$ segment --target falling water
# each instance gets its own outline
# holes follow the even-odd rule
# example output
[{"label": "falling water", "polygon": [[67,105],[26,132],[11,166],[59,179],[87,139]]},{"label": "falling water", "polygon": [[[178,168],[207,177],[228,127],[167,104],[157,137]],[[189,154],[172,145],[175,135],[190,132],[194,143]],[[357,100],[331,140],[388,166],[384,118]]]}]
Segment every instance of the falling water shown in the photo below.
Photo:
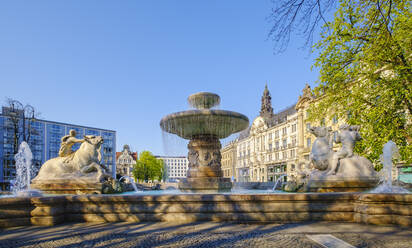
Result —
[{"label": "falling water", "polygon": [[15,160],[16,172],[16,176],[14,181],[12,184],[12,192],[20,196],[29,196],[40,195],[40,192],[35,190],[30,190],[30,183],[32,178],[36,174],[37,170],[34,166],[32,168],[32,163],[33,155],[28,144],[24,141],[19,145],[18,153],[14,156]]},{"label": "falling water", "polygon": [[281,181],[282,178],[287,177],[287,174],[282,174],[277,180],[272,190],[275,191],[278,185]]},{"label": "falling water", "polygon": [[181,138],[174,134],[168,133],[162,130],[162,135],[163,149],[164,155],[169,156],[186,156],[188,152],[187,147],[189,141]]},{"label": "falling water", "polygon": [[383,165],[380,183],[376,188],[371,191],[371,193],[410,193],[409,191],[401,187],[392,185],[392,170],[393,166],[392,159],[394,158],[398,158],[400,157],[398,149],[396,145],[393,141],[390,141],[385,144],[383,149],[383,153],[381,157],[381,161]]},{"label": "falling water", "polygon": [[135,185],[134,179],[128,176],[122,176],[119,180],[120,183],[123,178],[130,180],[129,181],[132,185],[135,192],[140,192],[137,188],[136,183]]},{"label": "falling water", "polygon": [[12,191],[15,193],[25,190],[29,190],[30,188],[30,182],[33,174],[31,170],[32,170],[32,165],[31,167],[33,156],[29,146],[26,142],[23,141],[20,145],[18,151],[18,153],[14,156],[15,160],[16,172],[16,176],[12,186]]}]

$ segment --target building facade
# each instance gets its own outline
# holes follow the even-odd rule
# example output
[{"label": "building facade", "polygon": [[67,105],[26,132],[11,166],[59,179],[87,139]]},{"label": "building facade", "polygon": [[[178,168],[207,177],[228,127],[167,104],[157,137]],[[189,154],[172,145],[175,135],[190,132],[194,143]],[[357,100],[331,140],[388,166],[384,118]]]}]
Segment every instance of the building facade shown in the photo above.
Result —
[{"label": "building facade", "polygon": [[[311,126],[326,126],[331,128],[331,133],[335,142],[341,124],[345,124],[345,119],[339,119],[332,113],[325,114],[323,119],[314,123],[310,121],[308,108],[314,105],[318,99],[315,98],[309,85],[307,83],[299,97],[297,103],[281,111],[274,113],[271,104],[271,97],[266,85],[262,98],[260,115],[254,120],[249,128],[239,134],[239,137],[221,150],[222,154],[229,154],[233,151],[237,152],[234,160],[235,171],[233,175],[236,181],[243,182],[260,182],[275,181],[286,176],[288,178],[296,176],[299,171],[310,165],[309,156],[312,145],[316,137],[308,131]],[[230,166],[227,161],[222,159],[222,169],[227,170]],[[335,151],[339,150],[340,145],[334,142],[333,149]]]},{"label": "building facade", "polygon": [[317,99],[315,98],[309,85],[307,83],[302,91],[302,95],[299,96],[298,101],[296,105],[298,124],[299,135],[298,138],[298,152],[299,168],[305,164],[309,163],[309,156],[311,149],[311,147],[316,138],[314,135],[309,132],[309,128],[313,126],[326,126],[331,128],[331,132],[333,136],[333,150],[336,151],[341,147],[335,141],[341,125],[346,123],[346,120],[340,119],[333,113],[326,113],[324,117],[321,121],[314,123],[309,119],[309,114],[308,110],[311,105],[316,104]]},{"label": "building facade", "polygon": [[232,151],[235,151],[236,155],[234,160],[235,168],[233,175],[238,182],[260,182],[275,181],[280,178],[284,179],[283,175],[295,176],[297,167],[298,157],[297,151],[298,145],[298,116],[294,105],[276,113],[273,112],[270,93],[266,85],[264,90],[261,102],[261,108],[259,116],[255,118],[250,127],[246,130],[240,133],[239,138],[233,141],[229,146],[225,146],[222,150],[222,154],[228,154]]},{"label": "building facade", "polygon": [[236,143],[237,142],[233,141],[231,142],[222,148],[221,153],[221,157],[222,155],[221,163],[221,167],[223,175],[223,177],[228,178],[229,178],[233,181],[236,181],[236,178],[238,178],[238,173],[236,169],[236,147],[235,149]]},{"label": "building facade", "polygon": [[116,174],[119,176],[126,176],[130,177],[134,176],[132,174],[133,168],[136,163],[136,161],[138,157],[137,152],[132,152],[131,153],[130,148],[127,144],[123,146],[123,148],[122,152],[116,152]]},{"label": "building facade", "polygon": [[[101,163],[107,167],[114,176],[115,172],[115,158],[116,136],[116,132],[112,130],[108,130],[97,128],[57,122],[45,120],[33,119],[20,119],[18,123],[18,128],[19,132],[28,131],[29,126],[31,136],[28,143],[33,154],[33,158],[32,165],[38,170],[44,162],[52,158],[58,157],[62,137],[68,134],[71,129],[76,130],[76,138],[82,139],[84,135],[90,135],[103,136],[104,142],[101,147],[102,159]],[[14,139],[15,131],[14,124],[10,116],[10,109],[4,106],[0,115],[0,185],[3,190],[9,190],[10,186],[10,181],[14,179],[16,174],[14,160]],[[77,150],[80,146],[80,144],[73,145],[73,150]],[[21,136],[18,143],[23,141]]]},{"label": "building facade", "polygon": [[166,172],[166,181],[174,181],[188,177],[187,176],[188,165],[189,163],[187,157],[183,156],[154,156],[158,159],[164,160],[164,164]]}]

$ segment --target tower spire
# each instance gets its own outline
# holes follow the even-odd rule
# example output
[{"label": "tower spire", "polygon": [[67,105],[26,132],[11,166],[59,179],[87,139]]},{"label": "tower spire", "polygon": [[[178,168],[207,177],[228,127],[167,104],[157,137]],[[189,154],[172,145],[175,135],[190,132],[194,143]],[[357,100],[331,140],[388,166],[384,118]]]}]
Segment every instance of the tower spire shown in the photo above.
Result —
[{"label": "tower spire", "polygon": [[273,115],[273,110],[271,102],[271,98],[270,93],[267,86],[267,82],[265,85],[265,89],[264,89],[261,101],[261,105],[260,116],[265,117],[272,117]]}]

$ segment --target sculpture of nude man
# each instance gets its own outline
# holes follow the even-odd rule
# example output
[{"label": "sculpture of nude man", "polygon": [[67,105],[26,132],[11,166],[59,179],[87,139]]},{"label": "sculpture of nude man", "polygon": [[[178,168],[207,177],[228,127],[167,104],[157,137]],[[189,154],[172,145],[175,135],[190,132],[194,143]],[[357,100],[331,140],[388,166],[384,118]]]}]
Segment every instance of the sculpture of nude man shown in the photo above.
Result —
[{"label": "sculpture of nude man", "polygon": [[62,137],[61,141],[61,145],[59,151],[59,156],[62,157],[66,157],[74,153],[73,149],[72,151],[72,146],[77,143],[82,143],[86,140],[82,139],[77,139],[75,130],[73,130],[73,129],[69,131],[69,135]]},{"label": "sculpture of nude man", "polygon": [[341,143],[342,145],[341,149],[333,154],[332,160],[330,164],[330,169],[328,173],[329,174],[336,174],[337,168],[340,160],[344,158],[349,158],[353,156],[353,151],[356,141],[362,140],[361,139],[361,137],[358,131],[359,131],[360,127],[358,126],[350,126],[346,124],[343,125],[339,127],[340,131],[337,136],[335,142],[337,143]]}]

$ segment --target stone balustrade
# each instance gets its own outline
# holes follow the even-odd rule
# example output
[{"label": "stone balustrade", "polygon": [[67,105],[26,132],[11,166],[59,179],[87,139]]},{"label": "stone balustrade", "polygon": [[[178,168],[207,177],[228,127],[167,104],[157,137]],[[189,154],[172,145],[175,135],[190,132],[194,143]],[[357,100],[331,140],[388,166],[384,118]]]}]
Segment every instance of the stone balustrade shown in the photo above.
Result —
[{"label": "stone balustrade", "polygon": [[211,194],[151,195],[82,195],[18,198],[0,198],[0,227],[31,225],[44,225],[49,226],[65,222],[144,222],[167,221],[178,223],[205,221],[250,223],[257,222],[280,223],[313,221],[352,222],[382,225],[393,224],[404,226],[412,226],[412,194],[374,194],[352,193],[308,193],[304,194],[267,194],[251,195],[229,194]]}]

